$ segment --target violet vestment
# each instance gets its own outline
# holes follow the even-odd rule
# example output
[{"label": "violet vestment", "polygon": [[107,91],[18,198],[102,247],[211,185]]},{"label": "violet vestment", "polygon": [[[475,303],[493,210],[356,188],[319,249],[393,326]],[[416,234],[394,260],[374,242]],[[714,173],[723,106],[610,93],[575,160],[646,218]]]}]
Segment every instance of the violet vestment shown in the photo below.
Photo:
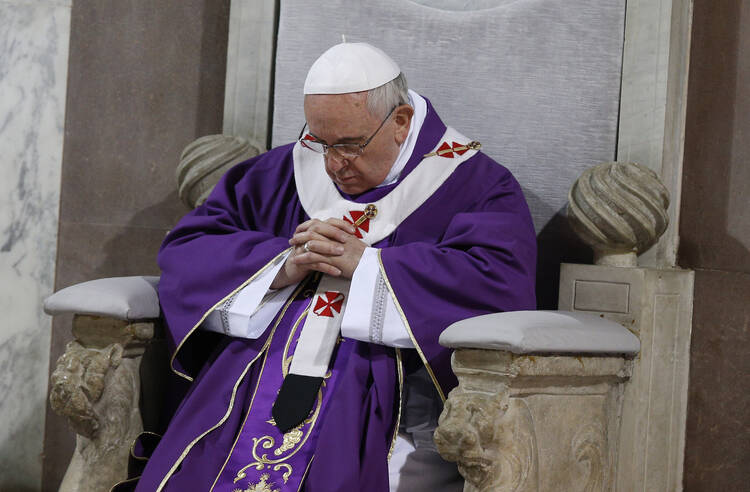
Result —
[{"label": "violet vestment", "polygon": [[[142,474],[137,491],[233,490],[388,491],[387,461],[401,411],[401,389],[404,375],[426,364],[442,399],[457,382],[450,368],[450,351],[437,344],[440,333],[454,321],[492,312],[535,308],[536,238],[528,209],[519,185],[509,171],[480,152],[461,163],[433,194],[388,236],[373,246],[380,249],[382,269],[418,349],[399,349],[341,338],[313,411],[301,427],[282,435],[272,423],[270,409],[287,369],[317,281],[313,276],[303,281],[263,335],[255,340],[236,338],[197,329],[205,315],[285,252],[295,227],[309,218],[297,195],[290,143],[233,167],[221,180],[205,204],[185,216],[167,236],[158,257],[162,275],[158,290],[172,348],[178,349],[172,361],[173,370],[195,380]],[[390,193],[422,162],[422,156],[439,148],[446,129],[430,104],[413,153],[396,183],[355,196],[342,195],[358,210]]]}]

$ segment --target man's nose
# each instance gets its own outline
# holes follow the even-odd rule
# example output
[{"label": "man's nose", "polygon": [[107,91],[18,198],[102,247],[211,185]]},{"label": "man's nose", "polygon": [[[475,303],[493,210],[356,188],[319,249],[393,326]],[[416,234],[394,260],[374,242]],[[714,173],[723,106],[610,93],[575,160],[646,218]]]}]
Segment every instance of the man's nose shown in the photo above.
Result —
[{"label": "man's nose", "polygon": [[347,160],[335,151],[331,149],[329,149],[325,156],[328,169],[332,172],[335,173],[344,168],[348,164]]}]

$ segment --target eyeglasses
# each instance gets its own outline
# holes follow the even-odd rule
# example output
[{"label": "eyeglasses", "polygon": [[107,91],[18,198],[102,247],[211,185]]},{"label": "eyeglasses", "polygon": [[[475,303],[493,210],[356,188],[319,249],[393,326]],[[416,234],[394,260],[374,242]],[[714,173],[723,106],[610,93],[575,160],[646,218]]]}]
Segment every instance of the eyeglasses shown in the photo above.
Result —
[{"label": "eyeglasses", "polygon": [[372,135],[362,144],[355,144],[343,143],[330,145],[320,141],[315,137],[309,133],[305,133],[306,122],[301,131],[298,140],[302,146],[315,152],[326,155],[332,150],[338,155],[345,159],[354,159],[362,155],[366,147],[373,139],[384,125],[394,111],[399,106],[393,107]]}]

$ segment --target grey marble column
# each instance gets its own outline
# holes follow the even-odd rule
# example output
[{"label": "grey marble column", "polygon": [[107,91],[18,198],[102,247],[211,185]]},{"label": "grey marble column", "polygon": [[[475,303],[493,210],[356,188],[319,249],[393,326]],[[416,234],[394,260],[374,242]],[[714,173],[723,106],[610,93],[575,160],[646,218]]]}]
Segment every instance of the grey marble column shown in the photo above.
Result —
[{"label": "grey marble column", "polygon": [[41,483],[42,451],[47,385],[51,319],[42,312],[42,299],[52,292],[58,227],[59,201],[71,4],[70,0],[46,1],[0,0],[0,150],[0,271],[0,310],[4,322],[0,326],[0,418],[4,425],[0,429],[0,490],[39,490]]}]

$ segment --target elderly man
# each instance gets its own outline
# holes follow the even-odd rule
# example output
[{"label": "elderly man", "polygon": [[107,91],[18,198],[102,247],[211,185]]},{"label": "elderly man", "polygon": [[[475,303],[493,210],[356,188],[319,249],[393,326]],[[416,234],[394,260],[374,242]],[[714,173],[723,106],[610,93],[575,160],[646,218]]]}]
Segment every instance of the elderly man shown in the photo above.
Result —
[{"label": "elderly man", "polygon": [[194,382],[140,478],[137,490],[298,491],[457,490],[462,486],[454,467],[438,458],[431,438],[446,394],[456,383],[449,364],[450,353],[436,343],[442,330],[454,321],[491,312],[534,308],[535,233],[520,187],[508,171],[478,151],[479,145],[443,124],[428,101],[409,89],[395,61],[378,49],[360,42],[333,46],[312,65],[304,86],[306,123],[296,143],[282,146],[234,167],[221,180],[205,204],[183,218],[166,239],[158,257],[163,273],[158,292],[174,348],[172,370]]}]

